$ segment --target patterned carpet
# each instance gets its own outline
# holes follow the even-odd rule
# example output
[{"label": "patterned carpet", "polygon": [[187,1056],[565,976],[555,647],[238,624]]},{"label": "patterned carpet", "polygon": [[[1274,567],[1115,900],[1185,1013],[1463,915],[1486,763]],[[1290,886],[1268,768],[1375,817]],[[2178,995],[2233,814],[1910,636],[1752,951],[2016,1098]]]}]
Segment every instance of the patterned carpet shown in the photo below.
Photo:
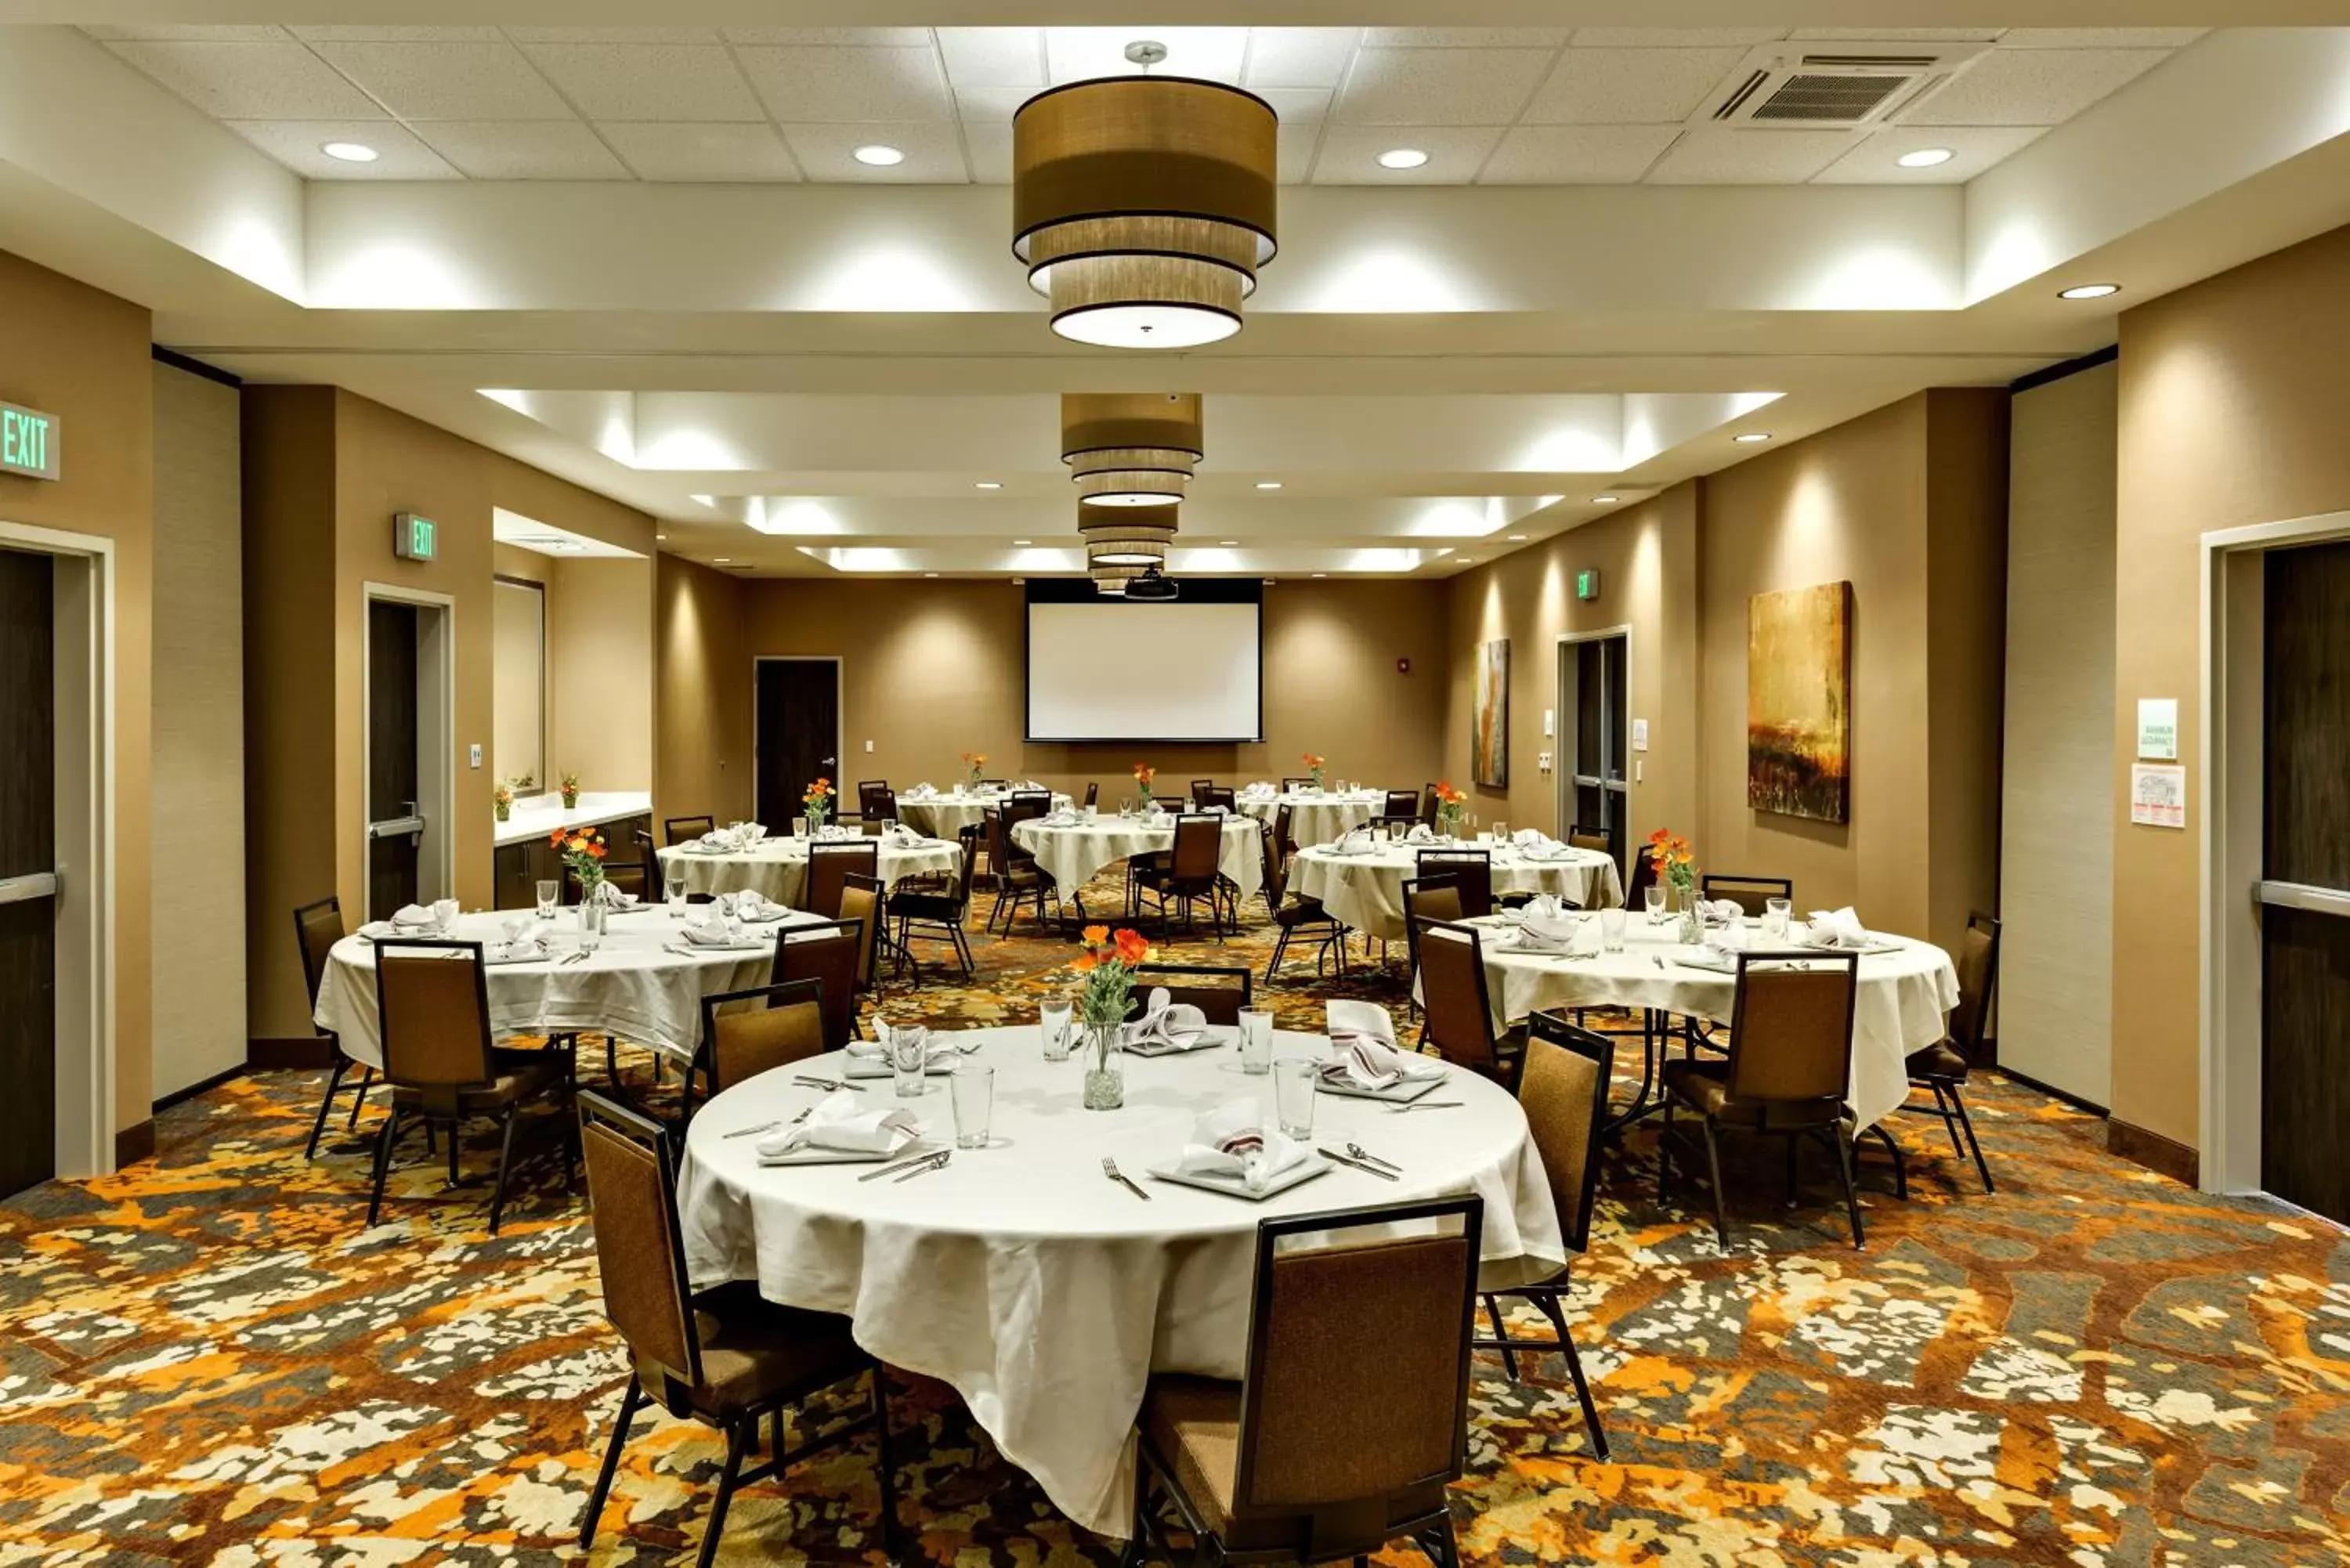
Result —
[{"label": "patterned carpet", "polygon": [[[2094,1120],[1995,1079],[1973,1096],[2000,1190],[1985,1196],[1924,1118],[1911,1118],[1912,1200],[1868,1194],[1869,1250],[1850,1250],[1821,1168],[1806,1207],[1782,1211],[1775,1168],[1742,1180],[1736,1247],[1719,1252],[1706,1214],[1654,1203],[1652,1137],[1638,1131],[1610,1164],[1575,1322],[1615,1449],[1612,1464],[1589,1458],[1562,1362],[1542,1357],[1517,1386],[1481,1362],[1471,1421],[1471,1476],[1454,1496],[1461,1544],[1475,1563],[2308,1564],[2350,1561],[2350,1248],[2340,1232],[2263,1205],[2207,1199],[2104,1154]],[[48,1183],[0,1206],[0,1562],[269,1563],[535,1563],[567,1558],[625,1370],[601,1311],[584,1216],[544,1163],[493,1241],[481,1189],[447,1190],[419,1147],[398,1171],[384,1225],[362,1231],[366,1158],[352,1150],[300,1158],[321,1075],[283,1074],[233,1082],[163,1116],[159,1158],[106,1180]],[[905,1514],[925,1560],[962,1567],[1112,1562],[1108,1546],[1067,1525],[936,1385],[897,1386]],[[744,1490],[729,1516],[723,1562],[873,1562],[879,1556],[870,1446],[856,1447]],[[691,1561],[722,1453],[707,1428],[640,1416],[593,1558],[612,1563]],[[1066,981],[1066,945],[1029,937],[981,942],[977,981],[937,974],[884,993],[889,1012],[948,1024],[1029,1019],[1036,996]],[[1326,994],[1306,961],[1273,994],[1286,1021],[1311,1026]],[[1170,958],[1262,962],[1271,939],[1260,929],[1229,944],[1175,942]],[[1345,992],[1400,1001],[1392,973],[1350,978]],[[467,1168],[486,1170],[493,1148],[475,1141]],[[543,1123],[517,1153],[551,1147]]]}]

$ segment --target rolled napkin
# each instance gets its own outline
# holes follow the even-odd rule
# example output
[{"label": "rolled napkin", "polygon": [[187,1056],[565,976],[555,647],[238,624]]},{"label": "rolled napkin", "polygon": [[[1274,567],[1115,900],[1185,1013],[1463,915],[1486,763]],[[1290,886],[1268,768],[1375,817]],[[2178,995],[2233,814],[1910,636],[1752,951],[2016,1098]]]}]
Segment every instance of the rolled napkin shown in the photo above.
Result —
[{"label": "rolled napkin", "polygon": [[1853,907],[1847,906],[1833,911],[1812,911],[1805,932],[1805,941],[1815,947],[1861,949],[1870,945],[1870,937]]},{"label": "rolled napkin", "polygon": [[1384,1007],[1375,1002],[1342,999],[1329,1001],[1326,1005],[1326,1029],[1336,1049],[1342,1050],[1357,1039],[1369,1039],[1392,1048],[1396,1040],[1393,1021]]},{"label": "rolled napkin", "polygon": [[1415,844],[1425,844],[1434,842],[1436,836],[1430,825],[1423,823],[1415,823],[1407,834],[1407,841]]},{"label": "rolled napkin", "polygon": [[1745,914],[1744,906],[1734,899],[1715,899],[1701,902],[1700,909],[1703,918],[1710,922],[1734,924],[1742,920]]},{"label": "rolled napkin", "polygon": [[1403,1082],[1440,1076],[1445,1071],[1440,1061],[1404,1051],[1368,1036],[1358,1035],[1345,1044],[1338,1055],[1320,1067],[1321,1075],[1326,1080],[1347,1083],[1366,1089],[1384,1089]]},{"label": "rolled napkin", "polygon": [[770,921],[783,918],[791,912],[787,906],[772,901],[757,889],[743,889],[718,895],[713,902],[727,915],[738,921]]},{"label": "rolled napkin", "polygon": [[757,1143],[756,1153],[763,1158],[775,1158],[810,1147],[857,1153],[890,1154],[916,1140],[921,1129],[910,1109],[886,1102],[874,1103],[870,1096],[844,1090],[833,1093],[813,1108],[806,1119]]},{"label": "rolled napkin", "polygon": [[1121,1027],[1121,1043],[1129,1045],[1162,1045],[1178,1049],[1189,1049],[1204,1036],[1209,1027],[1203,1011],[1191,1003],[1174,1003],[1167,988],[1156,987],[1149,992],[1142,1017]]},{"label": "rolled napkin", "polygon": [[888,847],[903,850],[916,848],[927,842],[925,836],[918,831],[903,823],[895,823],[880,836],[880,842]]},{"label": "rolled napkin", "polygon": [[547,956],[552,950],[538,923],[533,919],[526,917],[504,921],[500,924],[504,941],[493,947],[492,956],[511,961],[525,961]]},{"label": "rolled napkin", "polygon": [[1308,1150],[1265,1123],[1263,1105],[1253,1099],[1236,1099],[1201,1114],[1174,1168],[1179,1174],[1238,1179],[1252,1191],[1263,1191],[1273,1180],[1306,1161]]},{"label": "rolled napkin", "polygon": [[743,945],[744,937],[736,918],[723,902],[712,902],[707,917],[701,921],[685,926],[681,933],[685,940],[691,945],[718,948]]}]

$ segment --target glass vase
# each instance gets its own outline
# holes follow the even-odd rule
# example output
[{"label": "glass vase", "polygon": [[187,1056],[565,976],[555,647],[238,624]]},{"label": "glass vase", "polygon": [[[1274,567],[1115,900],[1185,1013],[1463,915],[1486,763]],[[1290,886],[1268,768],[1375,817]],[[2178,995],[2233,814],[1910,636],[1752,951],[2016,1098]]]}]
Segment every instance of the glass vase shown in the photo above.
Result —
[{"label": "glass vase", "polygon": [[1117,1110],[1124,1105],[1124,1079],[1118,1023],[1087,1023],[1085,1047],[1086,1070],[1083,1087],[1083,1106],[1089,1110]]},{"label": "glass vase", "polygon": [[583,888],[583,895],[577,909],[579,929],[584,938],[599,939],[605,932],[607,909],[603,893],[603,884],[599,882]]},{"label": "glass vase", "polygon": [[1704,939],[1704,925],[1700,900],[1695,888],[1676,887],[1674,890],[1674,899],[1679,911],[1678,940],[1684,945],[1702,945]]},{"label": "glass vase", "polygon": [[496,821],[503,823],[511,820],[511,802],[507,801],[494,802]]}]

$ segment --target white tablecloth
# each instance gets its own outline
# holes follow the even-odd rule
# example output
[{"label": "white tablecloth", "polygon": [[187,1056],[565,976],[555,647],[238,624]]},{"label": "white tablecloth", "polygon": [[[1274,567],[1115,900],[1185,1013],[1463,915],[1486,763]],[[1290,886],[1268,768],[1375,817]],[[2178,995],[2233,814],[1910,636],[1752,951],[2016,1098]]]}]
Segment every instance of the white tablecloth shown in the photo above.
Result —
[{"label": "white tablecloth", "polygon": [[[700,1035],[702,996],[766,984],[772,972],[775,923],[744,928],[762,940],[758,949],[688,951],[679,932],[682,919],[705,919],[708,909],[694,907],[682,915],[666,906],[651,905],[611,917],[597,953],[575,963],[559,961],[578,946],[577,910],[566,908],[551,926],[556,957],[532,963],[487,965],[486,986],[494,1032],[500,1038],[567,1031],[611,1035],[690,1059]],[[382,1067],[374,944],[356,934],[335,945],[321,981],[314,1021],[336,1035],[340,1048],[353,1062]],[[501,941],[503,921],[528,918],[529,910],[461,916],[452,937],[464,940]],[[779,924],[815,923],[814,917],[795,914]]]},{"label": "white tablecloth", "polygon": [[[806,892],[809,849],[807,840],[787,836],[765,838],[748,851],[706,855],[678,846],[658,850],[665,879],[671,865],[684,867],[688,892],[708,894],[754,889],[774,902],[797,907]],[[879,853],[879,876],[887,888],[910,876],[958,872],[962,859],[959,845],[930,839],[919,846],[900,849],[881,844]],[[847,843],[879,842],[853,836],[834,842]]]},{"label": "white tablecloth", "polygon": [[1267,824],[1274,823],[1281,805],[1291,805],[1291,837],[1300,847],[1307,847],[1334,841],[1352,827],[1364,824],[1378,814],[1385,802],[1384,791],[1357,791],[1346,794],[1301,791],[1259,799],[1239,798],[1240,810]]},{"label": "white tablecloth", "polygon": [[[937,838],[953,841],[964,826],[982,823],[984,811],[991,807],[1000,808],[1010,801],[1010,792],[985,792],[971,794],[946,794],[926,798],[899,795],[897,801],[899,821]],[[1067,794],[1055,794],[1052,804],[1057,810],[1072,804]]]},{"label": "white tablecloth", "polygon": [[[1048,827],[1036,819],[1019,823],[1012,828],[1014,840],[1035,854],[1037,863],[1066,895],[1081,887],[1105,867],[1137,855],[1172,848],[1173,828],[1150,828],[1140,819],[1125,819],[1107,814],[1068,827]],[[1263,831],[1256,819],[1236,813],[1225,819],[1221,838],[1219,869],[1238,887],[1243,900],[1256,895],[1263,886]]]},{"label": "white tablecloth", "polygon": [[[1690,950],[1679,944],[1675,921],[1653,925],[1636,913],[1627,920],[1625,952],[1576,959],[1514,952],[1501,945],[1507,928],[1492,929],[1482,938],[1489,996],[1496,1023],[1514,1023],[1537,1010],[1595,1006],[1652,1009],[1729,1023],[1735,993],[1735,975],[1675,961]],[[1958,976],[1949,954],[1930,942],[1880,935],[1879,940],[1898,943],[1896,952],[1865,954],[1858,962],[1849,1105],[1860,1127],[1870,1127],[1908,1099],[1907,1056],[1942,1039],[1948,1013],[1959,1002]]]},{"label": "white tablecloth", "polygon": [[[750,1138],[724,1138],[726,1130],[790,1116],[822,1096],[776,1072],[720,1094],[691,1123],[680,1182],[688,1272],[698,1286],[747,1278],[777,1303],[848,1315],[856,1340],[882,1361],[949,1382],[1007,1457],[1029,1471],[1056,1505],[1082,1526],[1115,1537],[1129,1532],[1136,1465],[1130,1431],[1153,1370],[1236,1379],[1243,1375],[1256,1225],[1262,1218],[1474,1191],[1484,1199],[1483,1249],[1488,1257],[1565,1255],[1544,1173],[1515,1099],[1475,1075],[1456,1071],[1432,1094],[1462,1106],[1402,1117],[1370,1101],[1318,1096],[1315,1143],[1353,1138],[1406,1168],[1394,1184],[1342,1168],[1258,1205],[1149,1179],[1146,1169],[1175,1158],[1199,1113],[1237,1097],[1272,1103],[1272,1078],[1243,1076],[1231,1047],[1152,1060],[1126,1058],[1127,1107],[1108,1114],[1081,1109],[1082,1054],[1046,1064],[1034,1026],[973,1032],[987,1042],[973,1059],[996,1070],[991,1147],[955,1153],[947,1169],[908,1181],[859,1182],[858,1166],[760,1168]],[[951,1115],[943,1079],[913,1106],[941,1140],[951,1140]],[[1277,1034],[1277,1055],[1326,1051],[1321,1036]],[[1102,1173],[1105,1154],[1153,1195],[1146,1203]]]},{"label": "white tablecloth", "polygon": [[[1394,941],[1407,936],[1402,884],[1419,876],[1418,851],[1444,846],[1382,843],[1367,854],[1338,856],[1329,846],[1304,849],[1292,860],[1290,887],[1304,897],[1317,898],[1343,923],[1373,937]],[[1491,875],[1493,893],[1554,893],[1587,909],[1621,903],[1623,891],[1614,861],[1602,852],[1574,848],[1560,861],[1534,861],[1513,849],[1494,849]]]}]

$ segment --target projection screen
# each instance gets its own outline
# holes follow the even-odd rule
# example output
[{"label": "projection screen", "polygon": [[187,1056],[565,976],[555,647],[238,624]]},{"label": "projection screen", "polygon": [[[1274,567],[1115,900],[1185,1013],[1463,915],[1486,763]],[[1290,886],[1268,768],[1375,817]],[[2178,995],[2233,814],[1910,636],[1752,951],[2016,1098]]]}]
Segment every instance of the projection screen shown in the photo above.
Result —
[{"label": "projection screen", "polygon": [[1253,742],[1262,738],[1261,604],[1257,602],[1057,602],[1032,597],[1027,607],[1027,739],[1043,742],[1128,741]]}]

